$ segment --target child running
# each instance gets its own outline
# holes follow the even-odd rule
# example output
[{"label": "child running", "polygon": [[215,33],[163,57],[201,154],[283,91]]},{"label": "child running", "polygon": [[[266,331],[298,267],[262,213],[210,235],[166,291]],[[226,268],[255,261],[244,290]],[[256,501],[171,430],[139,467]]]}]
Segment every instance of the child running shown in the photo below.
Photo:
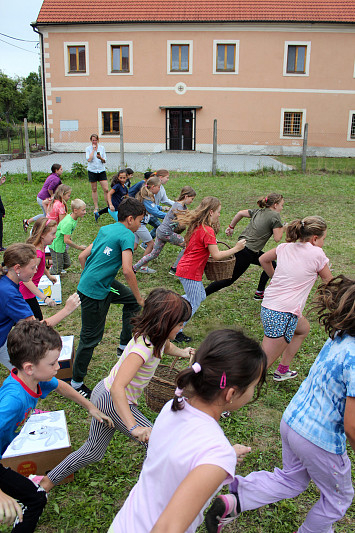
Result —
[{"label": "child running", "polygon": [[57,280],[56,277],[51,275],[45,266],[45,248],[47,245],[51,245],[55,237],[57,226],[55,221],[45,218],[41,218],[34,223],[32,234],[26,242],[35,246],[38,260],[37,270],[30,281],[20,281],[19,289],[23,297],[30,307],[35,318],[41,321],[43,317],[41,309],[37,299],[37,297],[50,307],[55,307],[56,303],[49,295],[45,296],[42,291],[38,289],[39,282],[43,274],[45,274],[51,283],[55,284]]},{"label": "child running", "polygon": [[[176,274],[179,278],[185,290],[185,294],[183,297],[189,301],[192,307],[192,316],[196,312],[200,305],[206,299],[206,293],[202,281],[203,273],[208,259],[210,255],[215,260],[222,260],[236,253],[244,248],[245,244],[245,239],[239,240],[233,248],[221,252],[218,248],[216,240],[216,234],[219,229],[219,219],[221,211],[221,204],[218,198],[214,197],[205,197],[197,208],[191,211],[178,212],[176,215],[178,222],[189,227],[185,236],[186,249],[177,266]],[[180,331],[175,340],[178,342],[188,342],[192,339]]]},{"label": "child running", "polygon": [[189,358],[195,351],[191,348],[180,349],[171,343],[183,322],[191,316],[191,307],[182,297],[170,290],[159,288],[152,291],[147,298],[141,315],[132,318],[133,328],[133,337],[124,350],[122,355],[107,377],[97,384],[92,393],[91,400],[97,407],[111,417],[114,422],[114,429],[92,421],[88,440],[80,449],[70,455],[43,478],[40,485],[48,491],[66,477],[80,468],[101,460],[116,429],[146,447],[150,437],[152,424],[139,410],[137,404],[142,392],[153,376],[163,353],[177,357]]},{"label": "child running", "polygon": [[306,490],[312,479],[320,491],[320,497],[308,513],[304,522],[298,529],[297,533],[329,533],[334,531],[332,525],[343,517],[351,504],[354,494],[351,477],[351,464],[346,451],[346,437],[355,452],[355,281],[340,275],[319,287],[315,305],[320,323],[324,325],[330,337],[321,350],[305,380],[285,411],[280,426],[282,445],[283,469],[275,468],[273,472],[261,471],[252,473],[245,477],[236,476],[230,486],[231,494],[218,496],[206,516],[206,526],[209,533],[219,533],[225,524],[236,518],[240,512],[257,508],[287,498],[294,498]]},{"label": "child running", "polygon": [[128,196],[128,189],[125,184],[127,180],[127,173],[125,169],[123,170],[119,170],[117,174],[113,176],[111,183],[111,188],[107,195],[108,207],[102,209],[94,212],[95,220],[97,223],[100,216],[105,213],[109,213],[116,222],[118,221],[117,216],[117,210],[119,205],[123,199]]},{"label": "child running", "polygon": [[[264,252],[262,250],[269,239],[273,236],[275,242],[279,242],[282,237],[284,229],[280,216],[284,203],[283,195],[276,193],[272,193],[264,197],[259,199],[257,203],[259,209],[251,209],[239,211],[232,220],[225,232],[229,236],[233,235],[234,229],[237,223],[243,218],[251,218],[250,222],[240,235],[239,239],[246,239],[246,246],[236,254],[236,260],[232,278],[212,282],[206,288],[206,296],[231,285],[248,269],[251,264],[260,266],[259,259]],[[262,272],[257,289],[254,296],[254,300],[262,300],[264,295],[264,291],[269,278],[265,272]],[[272,266],[276,267],[276,263]]]},{"label": "child running", "polygon": [[[147,213],[143,220],[142,220],[140,228],[135,232],[135,241],[134,250],[136,250],[140,241],[147,245],[145,251],[144,256],[148,255],[153,251],[154,241],[146,226],[150,219],[151,215],[158,218],[164,218],[166,214],[155,204],[155,195],[159,192],[161,185],[160,178],[153,176],[148,179],[145,185],[143,185],[135,197],[144,205]],[[139,270],[139,272],[152,274],[156,272],[155,270],[143,265]]]},{"label": "child running", "polygon": [[[292,360],[309,332],[310,327],[306,318],[302,314],[307,298],[318,276],[324,281],[328,281],[333,277],[328,266],[329,260],[322,249],[326,238],[327,226],[324,220],[318,216],[311,216],[291,222],[287,227],[286,234],[286,242],[260,256],[260,263],[268,276],[273,278],[266,290],[261,309],[261,318],[264,329],[264,335],[262,346],[268,358],[269,367],[281,356],[281,361],[273,376],[274,381],[282,381],[295,378],[298,373],[289,369]],[[277,265],[275,271],[272,262],[277,259]]]},{"label": "child running", "polygon": [[[136,263],[133,267],[134,271],[136,272],[143,266],[150,261],[158,257],[167,242],[180,247],[185,248],[185,242],[183,237],[174,231],[179,225],[176,219],[176,212],[186,210],[187,206],[191,204],[196,196],[196,193],[193,188],[189,186],[184,186],[176,202],[172,206],[166,215],[162,223],[157,229],[157,235],[155,241],[153,250],[150,254],[143,256],[141,260]],[[171,268],[172,273],[175,275],[176,271],[176,267],[183,253],[183,249],[173,266]]]},{"label": "child running", "polygon": [[48,207],[46,216],[47,218],[55,221],[57,225],[68,214],[68,210],[67,203],[69,201],[71,194],[71,187],[66,185],[62,184],[57,189]]},{"label": "child running", "polygon": [[259,344],[239,331],[227,329],[211,332],[196,352],[193,365],[178,374],[175,398],[165,405],[155,422],[149,442],[148,452],[138,481],[111,525],[108,533],[164,533],[171,531],[193,533],[202,522],[204,510],[217,490],[234,478],[236,466],[251,449],[245,446],[230,444],[218,423],[222,412],[226,409],[236,411],[252,400],[255,388],[259,390],[265,379],[266,367],[266,358]]},{"label": "child running", "polygon": [[[62,348],[62,343],[60,335],[45,323],[21,320],[8,335],[8,347],[12,368],[11,373],[5,380],[0,390],[0,457],[15,437],[20,427],[26,420],[36,406],[39,398],[44,398],[54,390],[86,409],[99,425],[113,425],[112,420],[101,412],[88,400],[84,398],[65,382],[55,378],[59,367],[58,359]],[[34,531],[39,518],[46,504],[47,500],[44,490],[37,485],[34,478],[32,481],[9,468],[0,465],[0,523],[3,517],[14,519],[17,513],[19,519],[14,524],[12,533],[30,533]],[[16,500],[20,501],[23,506],[22,511]]]},{"label": "child running", "polygon": [[80,199],[76,199],[71,202],[71,208],[72,212],[66,216],[59,224],[57,228],[56,236],[50,248],[51,255],[53,264],[50,270],[50,274],[65,274],[68,267],[70,266],[71,262],[69,255],[67,251],[67,247],[72,247],[78,250],[85,250],[86,246],[77,244],[72,241],[71,236],[77,224],[79,218],[83,218],[86,213],[86,204]]}]

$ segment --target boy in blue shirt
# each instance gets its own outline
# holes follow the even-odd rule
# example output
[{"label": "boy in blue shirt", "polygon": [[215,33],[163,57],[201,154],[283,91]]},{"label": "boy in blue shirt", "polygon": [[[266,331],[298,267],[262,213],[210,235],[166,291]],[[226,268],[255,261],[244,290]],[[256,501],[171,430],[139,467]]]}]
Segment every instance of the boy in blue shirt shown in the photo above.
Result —
[{"label": "boy in blue shirt", "polygon": [[[112,420],[101,412],[88,400],[84,398],[65,382],[58,380],[55,376],[59,368],[58,360],[62,346],[60,335],[52,328],[43,322],[21,320],[9,334],[7,345],[11,363],[14,367],[0,389],[0,458],[8,446],[16,436],[36,406],[39,398],[45,398],[51,391],[55,390],[63,396],[72,400],[83,407],[101,423],[113,424]],[[12,532],[17,533],[30,533],[34,530],[47,501],[45,491],[39,486],[20,474],[0,464],[0,521],[10,522],[16,518]],[[22,511],[16,499],[23,505]]]}]

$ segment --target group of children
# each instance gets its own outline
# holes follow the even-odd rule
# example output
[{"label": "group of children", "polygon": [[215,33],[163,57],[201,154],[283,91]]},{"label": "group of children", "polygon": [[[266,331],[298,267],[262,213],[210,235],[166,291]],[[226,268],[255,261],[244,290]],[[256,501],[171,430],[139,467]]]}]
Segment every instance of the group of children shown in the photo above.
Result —
[{"label": "group of children", "polygon": [[[285,202],[281,194],[272,193],[258,200],[258,209],[238,211],[225,231],[230,236],[242,217],[251,219],[233,248],[220,251],[216,241],[222,204],[217,197],[205,197],[195,209],[187,209],[197,195],[191,187],[185,186],[167,214],[161,210],[156,198],[164,184],[159,176],[146,175],[132,198],[126,184],[127,174],[120,171],[108,194],[108,213],[115,214],[116,223],[101,227],[94,242],[86,248],[73,244],[70,236],[78,219],[85,214],[85,205],[72,204],[72,214],[65,214],[58,203],[55,216],[37,219],[28,243],[11,245],[5,252],[0,283],[0,360],[12,371],[0,390],[1,434],[1,455],[14,437],[16,428],[27,418],[39,399],[55,389],[85,407],[93,417],[87,442],[44,477],[30,481],[0,466],[0,520],[9,521],[17,516],[13,531],[33,531],[46,502],[44,494],[68,475],[102,458],[116,429],[139,442],[148,450],[138,481],[111,525],[109,532],[194,532],[203,520],[203,512],[222,485],[230,483],[230,494],[216,497],[206,516],[207,532],[218,532],[241,512],[296,495],[305,490],[311,478],[322,493],[298,533],[331,532],[333,523],[343,516],[352,500],[350,462],[346,455],[345,437],[355,450],[355,282],[343,276],[332,277],[323,248],[327,227],[322,217],[310,216],[283,225],[279,216]],[[281,356],[281,361],[273,376],[275,381],[283,381],[298,376],[289,366],[310,328],[302,313],[309,293],[319,274],[322,280],[315,306],[320,320],[330,337],[314,364],[307,378],[285,412],[281,424],[283,467],[272,472],[255,472],[245,478],[235,475],[236,465],[251,451],[248,447],[230,444],[218,423],[223,412],[236,410],[250,401],[265,381],[267,368]],[[260,300],[264,338],[261,345],[241,332],[227,329],[211,332],[197,350],[175,346],[172,341],[190,342],[182,329],[207,296],[232,284],[251,264],[262,265],[263,271],[254,298]],[[78,287],[78,298],[44,323],[40,310],[32,295],[37,296],[39,278],[45,270],[44,251],[46,244],[57,254],[65,254],[65,245],[84,249],[78,257],[83,270]],[[189,367],[178,374],[175,398],[166,404],[153,425],[138,409],[138,399],[153,376],[163,353],[171,356],[189,358]],[[108,375],[92,391],[83,383],[93,352],[103,336],[106,317],[111,303],[123,304],[122,328],[118,350],[119,360]],[[167,241],[183,248],[170,272],[178,277],[186,293],[182,296],[163,288],[153,290],[144,301],[135,275],[159,254]],[[79,305],[81,301],[82,326],[70,386],[55,378],[61,345],[59,336],[51,327]],[[212,283],[205,289],[201,280],[209,256],[218,261],[235,255],[236,261],[232,278]],[[156,219],[156,239],[153,247],[147,233],[147,213]],[[133,265],[132,256],[139,239],[148,245],[142,259]],[[270,238],[280,241],[285,230],[286,242],[265,253],[261,250]],[[128,287],[114,278],[121,267]],[[69,201],[67,190],[50,203]],[[53,261],[57,272],[67,265],[64,259]],[[61,249],[52,246],[61,234]],[[23,512],[15,499],[26,505]],[[114,196],[122,195],[116,207]],[[179,233],[186,229],[184,239]]]}]

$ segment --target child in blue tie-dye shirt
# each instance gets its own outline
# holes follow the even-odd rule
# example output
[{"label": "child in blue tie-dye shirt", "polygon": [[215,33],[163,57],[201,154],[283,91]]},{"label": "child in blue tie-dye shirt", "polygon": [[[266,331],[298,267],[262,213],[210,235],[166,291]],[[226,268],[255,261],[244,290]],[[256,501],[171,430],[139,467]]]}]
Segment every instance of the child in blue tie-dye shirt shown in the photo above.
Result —
[{"label": "child in blue tie-dye shirt", "polygon": [[354,494],[351,477],[351,464],[346,452],[346,438],[355,451],[355,281],[340,275],[319,287],[315,306],[320,321],[330,336],[315,361],[307,377],[285,411],[281,423],[283,469],[275,468],[273,472],[254,472],[245,477],[236,476],[230,486],[230,494],[218,496],[206,516],[207,531],[219,533],[225,524],[232,520],[242,511],[251,510],[282,499],[295,497],[307,489],[309,483],[312,479],[320,491],[320,498],[308,513],[304,522],[298,529],[298,533],[333,533],[332,524],[341,519],[351,504]]}]

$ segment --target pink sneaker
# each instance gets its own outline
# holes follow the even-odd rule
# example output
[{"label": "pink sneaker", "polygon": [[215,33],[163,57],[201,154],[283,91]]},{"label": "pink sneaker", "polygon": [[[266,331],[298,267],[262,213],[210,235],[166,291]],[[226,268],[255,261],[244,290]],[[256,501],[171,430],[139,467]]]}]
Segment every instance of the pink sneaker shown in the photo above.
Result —
[{"label": "pink sneaker", "polygon": [[34,484],[39,486],[41,481],[42,480],[44,476],[36,475],[32,475],[32,474],[28,476],[28,480],[29,478]]},{"label": "pink sneaker", "polygon": [[225,495],[219,495],[214,501],[212,505],[208,511],[205,517],[205,525],[208,533],[220,533],[223,527],[235,519],[239,514],[237,509],[238,505],[237,497],[233,494],[229,494]]}]

